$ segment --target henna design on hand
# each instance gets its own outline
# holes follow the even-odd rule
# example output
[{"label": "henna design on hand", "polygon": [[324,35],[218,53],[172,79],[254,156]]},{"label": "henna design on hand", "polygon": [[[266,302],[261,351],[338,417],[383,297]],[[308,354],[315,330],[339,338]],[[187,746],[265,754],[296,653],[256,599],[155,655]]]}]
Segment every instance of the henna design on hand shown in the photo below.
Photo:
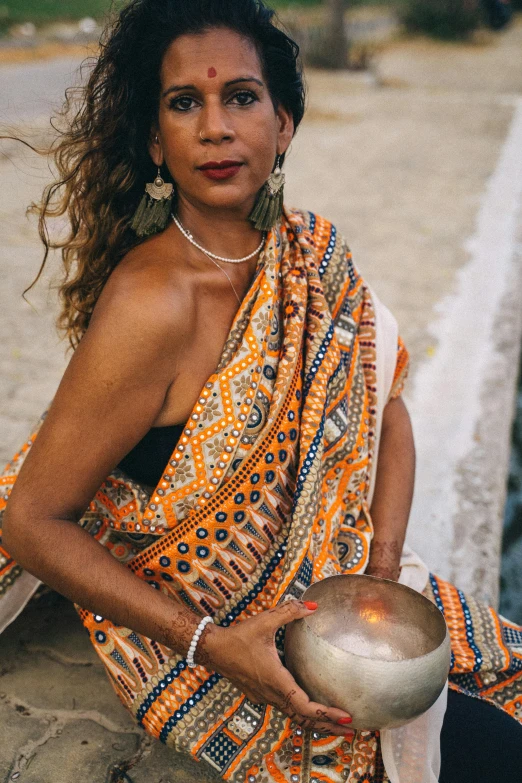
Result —
[{"label": "henna design on hand", "polygon": [[293,706],[291,702],[292,696],[296,695],[296,691],[297,690],[293,689],[289,691],[287,695],[283,697],[283,706],[285,710],[292,708],[293,710]]},{"label": "henna design on hand", "polygon": [[211,656],[208,647],[209,636],[212,634],[213,630],[210,623],[203,629],[203,631],[198,642],[194,656],[195,663],[204,666],[207,670],[212,671],[213,667],[211,660]]},{"label": "henna design on hand", "polygon": [[394,540],[389,542],[383,541],[376,541],[374,540],[371,545],[370,555],[371,559],[375,558],[380,559],[395,560],[400,559],[401,551],[398,542]]},{"label": "henna design on hand", "polygon": [[325,722],[331,723],[333,721],[332,720],[328,715],[326,711],[319,709],[316,710],[316,715],[320,716],[320,719]]},{"label": "henna design on hand", "polygon": [[198,624],[200,618],[188,609],[182,606],[177,608],[177,612],[168,626],[159,626],[156,640],[178,653],[185,655],[188,653],[189,646]]},{"label": "henna design on hand", "polygon": [[276,692],[279,699],[274,702],[274,706],[282,712],[288,715],[289,718],[293,720],[297,720],[299,713],[295,709],[292,703],[292,698],[297,692],[294,688],[285,695],[283,692],[279,691]]},{"label": "henna design on hand", "polygon": [[399,578],[401,550],[397,541],[373,541],[371,546],[369,562],[366,571],[368,575],[391,579],[395,581]]}]

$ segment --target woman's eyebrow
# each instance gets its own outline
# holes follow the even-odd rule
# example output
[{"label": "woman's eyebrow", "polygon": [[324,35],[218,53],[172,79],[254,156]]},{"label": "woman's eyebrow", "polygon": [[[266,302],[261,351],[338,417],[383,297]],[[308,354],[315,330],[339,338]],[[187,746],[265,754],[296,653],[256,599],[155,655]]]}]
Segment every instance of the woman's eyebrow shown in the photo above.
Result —
[{"label": "woman's eyebrow", "polygon": [[[253,82],[257,84],[261,87],[264,87],[264,83],[255,77],[251,76],[244,77],[240,77],[226,82],[224,86],[227,87],[238,83],[249,82]],[[184,85],[172,85],[163,92],[162,95],[163,98],[169,94],[173,92],[184,90],[192,89],[196,89],[195,85],[191,84]]]},{"label": "woman's eyebrow", "polygon": [[264,85],[262,81],[252,76],[248,76],[246,77],[240,77],[236,79],[232,80],[226,82],[224,86],[226,87],[242,82],[250,82],[250,81],[254,82],[263,88]]}]

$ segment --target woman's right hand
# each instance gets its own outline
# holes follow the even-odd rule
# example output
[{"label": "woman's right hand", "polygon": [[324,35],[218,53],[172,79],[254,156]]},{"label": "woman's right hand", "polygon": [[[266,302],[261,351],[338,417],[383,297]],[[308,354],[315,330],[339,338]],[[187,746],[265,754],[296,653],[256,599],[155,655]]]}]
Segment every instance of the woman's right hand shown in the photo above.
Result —
[{"label": "woman's right hand", "polygon": [[281,662],[275,644],[275,634],[280,627],[290,622],[313,614],[315,607],[296,600],[290,600],[227,628],[208,624],[196,648],[195,661],[206,668],[217,672],[237,686],[253,704],[272,704],[302,727],[337,735],[350,735],[354,731],[350,728],[351,716],[343,710],[311,701]]}]

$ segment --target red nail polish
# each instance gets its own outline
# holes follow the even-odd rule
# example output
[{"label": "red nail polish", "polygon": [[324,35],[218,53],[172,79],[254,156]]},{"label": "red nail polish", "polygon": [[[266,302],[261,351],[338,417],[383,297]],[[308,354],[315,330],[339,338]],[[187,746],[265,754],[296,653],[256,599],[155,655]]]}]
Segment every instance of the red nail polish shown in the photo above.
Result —
[{"label": "red nail polish", "polygon": [[309,609],[315,609],[318,607],[318,603],[313,601],[304,601],[304,605]]},{"label": "red nail polish", "polygon": [[345,717],[338,719],[337,723],[343,725],[348,724],[352,722],[352,718],[350,717]]}]

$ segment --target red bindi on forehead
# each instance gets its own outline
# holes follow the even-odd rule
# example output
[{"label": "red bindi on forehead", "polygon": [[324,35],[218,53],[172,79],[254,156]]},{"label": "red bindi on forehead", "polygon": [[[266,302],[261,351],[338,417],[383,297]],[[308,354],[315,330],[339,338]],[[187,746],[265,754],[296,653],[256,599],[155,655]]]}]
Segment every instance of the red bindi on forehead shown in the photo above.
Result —
[{"label": "red bindi on forehead", "polygon": [[207,74],[209,78],[212,78],[216,76],[217,74],[217,72],[215,68],[214,67],[210,67],[208,70]]}]

